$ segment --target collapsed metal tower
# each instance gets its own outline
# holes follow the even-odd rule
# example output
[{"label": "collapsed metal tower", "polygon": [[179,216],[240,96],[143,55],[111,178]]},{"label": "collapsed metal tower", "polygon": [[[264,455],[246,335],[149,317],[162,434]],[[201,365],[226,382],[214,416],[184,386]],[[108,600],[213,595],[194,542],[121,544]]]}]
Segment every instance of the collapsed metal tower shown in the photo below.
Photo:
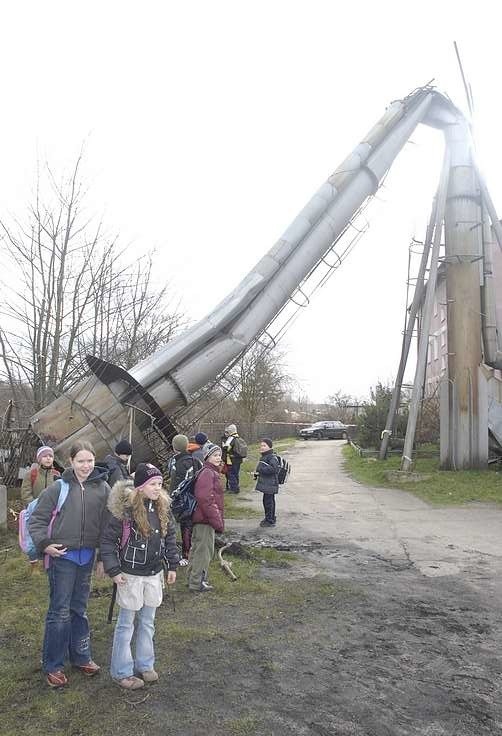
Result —
[{"label": "collapsed metal tower", "polygon": [[[93,375],[37,413],[31,423],[33,430],[46,443],[51,444],[60,460],[64,461],[74,440],[84,438],[93,442],[99,454],[109,451],[128,424],[138,460],[162,454],[162,449],[176,431],[170,417],[192,401],[200,390],[219,376],[260,336],[271,336],[271,330],[288,305],[306,302],[303,284],[321,264],[327,265],[329,274],[339,265],[328,256],[368,199],[376,193],[392,162],[420,122],[444,131],[451,158],[448,194],[446,200],[447,239],[454,253],[469,254],[480,242],[478,230],[469,230],[481,207],[470,156],[470,141],[466,121],[450,100],[428,85],[392,103],[383,116],[315,194],[273,247],[230,294],[206,317],[128,372],[96,358],[87,358]],[[478,380],[481,334],[479,319],[470,322],[472,333],[461,329],[461,317],[452,319],[452,346],[463,354],[452,362],[451,385],[456,388],[449,393],[448,455],[453,447],[455,466],[462,467],[482,462],[483,449]],[[475,298],[474,269],[463,268],[452,272],[454,284],[460,291],[452,304],[461,307],[463,298]],[[488,200],[483,200],[487,214],[494,223]],[[470,241],[468,232],[475,232],[476,246]],[[436,219],[435,233],[441,231]]]}]

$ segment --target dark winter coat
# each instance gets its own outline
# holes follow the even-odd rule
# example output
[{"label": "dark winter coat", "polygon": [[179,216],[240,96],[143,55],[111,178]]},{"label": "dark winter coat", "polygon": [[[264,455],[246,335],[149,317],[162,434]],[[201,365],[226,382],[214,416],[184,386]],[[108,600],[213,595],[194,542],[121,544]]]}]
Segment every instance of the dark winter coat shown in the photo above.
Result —
[{"label": "dark winter coat", "polygon": [[68,495],[54,522],[51,539],[46,535],[53,511],[57,506],[61,485],[58,481],[54,482],[42,493],[29,521],[29,532],[40,554],[50,544],[61,544],[69,549],[98,548],[103,525],[106,518],[106,506],[110,489],[106,481],[107,473],[104,469],[96,466],[86,481],[80,484],[71,468],[64,471],[62,478],[70,484]]},{"label": "dark winter coat", "polygon": [[202,468],[204,461],[204,455],[207,448],[211,444],[208,440],[203,446],[195,444],[191,448],[189,445],[189,450],[192,457],[199,461]]},{"label": "dark winter coat", "polygon": [[[106,574],[113,577],[121,572],[133,575],[149,576],[159,573],[165,564],[169,570],[176,570],[179,560],[176,539],[176,527],[174,519],[170,516],[167,534],[163,537],[160,531],[160,520],[153,504],[149,499],[145,499],[149,524],[153,530],[151,536],[143,537],[136,527],[129,498],[134,483],[130,480],[117,482],[111,491],[108,503],[108,514],[101,538],[100,552]],[[123,549],[120,549],[124,521],[130,522],[130,533]]]},{"label": "dark winter coat", "polygon": [[196,481],[194,494],[197,500],[197,505],[191,519],[194,524],[200,523],[209,525],[218,533],[224,532],[224,507],[223,492],[221,482],[221,476],[218,468],[206,462]]},{"label": "dark winter coat", "polygon": [[181,452],[172,457],[170,463],[170,478],[169,495],[178,487],[181,482],[186,476],[188,470],[192,469],[196,472],[201,469],[202,463],[197,458],[193,458],[191,453],[187,452]]},{"label": "dark winter coat", "polygon": [[271,449],[261,454],[261,458],[257,465],[256,470],[258,477],[255,490],[265,493],[274,494],[278,493],[279,487],[278,480],[279,462],[272,449]]},{"label": "dark winter coat", "polygon": [[127,480],[130,478],[130,474],[126,463],[125,463],[116,455],[109,454],[104,459],[104,464],[108,469],[109,473],[108,482],[112,489],[115,483],[121,480]]}]

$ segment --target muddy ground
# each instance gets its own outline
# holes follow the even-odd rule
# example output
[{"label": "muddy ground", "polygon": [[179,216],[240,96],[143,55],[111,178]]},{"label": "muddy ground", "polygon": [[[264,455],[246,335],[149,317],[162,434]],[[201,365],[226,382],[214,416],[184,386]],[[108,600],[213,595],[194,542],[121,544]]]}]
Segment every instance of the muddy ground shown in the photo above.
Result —
[{"label": "muddy ground", "polygon": [[[258,548],[269,546],[296,552],[295,560],[265,560],[246,589],[227,585],[225,593],[190,596],[178,580],[174,614],[169,600],[159,609],[156,648],[161,681],[144,693],[123,694],[102,674],[100,682],[85,683],[84,704],[78,704],[79,691],[47,694],[40,683],[40,698],[52,697],[52,708],[67,704],[60,719],[42,721],[44,733],[93,734],[92,707],[101,713],[103,734],[124,733],[124,727],[133,735],[248,736],[479,736],[502,733],[501,580],[502,564],[501,509],[477,504],[464,508],[434,509],[408,493],[366,488],[345,477],[341,465],[341,442],[298,443],[289,454],[295,473],[278,500],[278,526],[265,533],[253,519],[228,522],[227,536]],[[95,657],[106,661],[110,632],[104,624],[95,633]],[[77,697],[78,719],[70,718],[70,697]],[[249,493],[249,503],[259,508],[261,495]]]},{"label": "muddy ground", "polygon": [[[278,527],[265,535],[254,521],[229,522],[229,537],[295,550],[299,558],[288,567],[263,566],[262,575],[286,586],[286,592],[264,620],[258,605],[241,608],[238,601],[214,611],[213,625],[226,635],[197,643],[183,670],[176,672],[176,687],[167,679],[158,685],[175,714],[188,696],[192,712],[182,731],[187,734],[247,733],[251,734],[343,736],[475,736],[502,733],[501,580],[501,510],[484,505],[436,510],[408,493],[366,488],[346,478],[341,467],[341,442],[298,443],[290,453],[295,472],[288,486],[278,497]],[[164,701],[150,704],[157,715],[164,713]],[[180,733],[174,728],[161,733]]]}]

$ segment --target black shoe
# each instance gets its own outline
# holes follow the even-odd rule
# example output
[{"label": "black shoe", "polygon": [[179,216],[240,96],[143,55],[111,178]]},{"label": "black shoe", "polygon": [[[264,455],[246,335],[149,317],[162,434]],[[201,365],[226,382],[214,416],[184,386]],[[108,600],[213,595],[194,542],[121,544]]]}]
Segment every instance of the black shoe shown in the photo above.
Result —
[{"label": "black shoe", "polygon": [[270,527],[275,525],[275,522],[271,522],[265,519],[261,521],[259,525],[261,527]]}]

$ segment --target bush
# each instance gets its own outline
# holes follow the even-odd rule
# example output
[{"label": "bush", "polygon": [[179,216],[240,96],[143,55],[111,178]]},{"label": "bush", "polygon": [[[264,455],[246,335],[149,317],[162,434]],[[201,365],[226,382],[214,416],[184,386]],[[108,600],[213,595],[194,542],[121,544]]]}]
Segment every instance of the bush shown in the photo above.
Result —
[{"label": "bush", "polygon": [[[380,382],[370,390],[371,394],[371,401],[363,403],[363,412],[358,418],[358,441],[361,446],[367,448],[369,447],[378,448],[380,444],[381,433],[385,426],[392,395],[393,388],[389,385],[385,385]],[[393,434],[398,437],[404,437],[407,425],[408,411],[406,406],[406,410],[397,415],[394,427]]]}]

